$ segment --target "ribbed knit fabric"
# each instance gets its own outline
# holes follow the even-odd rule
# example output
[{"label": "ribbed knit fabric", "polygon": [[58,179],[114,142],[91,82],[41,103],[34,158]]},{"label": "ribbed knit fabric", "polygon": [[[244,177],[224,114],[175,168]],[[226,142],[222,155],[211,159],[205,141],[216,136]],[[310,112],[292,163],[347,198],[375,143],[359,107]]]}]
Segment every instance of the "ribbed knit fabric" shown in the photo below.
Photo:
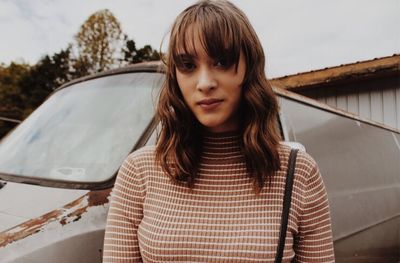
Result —
[{"label": "ribbed knit fabric", "polygon": [[[125,161],[120,169],[112,194],[105,235],[103,262],[274,262],[278,242],[287,165],[290,148],[282,145],[279,150],[281,161],[281,170],[274,175],[271,187],[265,187],[259,195],[254,193],[252,181],[247,174],[244,160],[239,147],[239,136],[235,133],[223,133],[221,134],[208,134],[204,139],[203,150],[198,179],[193,189],[173,183],[154,162],[154,147],[145,147],[131,154]],[[315,162],[307,153],[299,152],[296,166],[291,208],[283,262],[290,262],[294,257],[296,262],[334,262],[330,217],[327,197],[323,182]]]}]

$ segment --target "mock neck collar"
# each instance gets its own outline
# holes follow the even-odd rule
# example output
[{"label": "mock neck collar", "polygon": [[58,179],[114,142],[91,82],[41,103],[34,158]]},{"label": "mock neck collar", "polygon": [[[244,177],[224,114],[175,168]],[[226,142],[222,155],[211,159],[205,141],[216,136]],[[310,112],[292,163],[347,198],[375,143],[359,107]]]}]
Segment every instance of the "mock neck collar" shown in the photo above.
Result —
[{"label": "mock neck collar", "polygon": [[202,161],[206,163],[210,162],[215,163],[226,163],[235,162],[239,161],[243,159],[243,155],[241,149],[241,136],[239,131],[218,132],[218,133],[208,131],[204,131],[202,135],[203,142],[202,147]]}]

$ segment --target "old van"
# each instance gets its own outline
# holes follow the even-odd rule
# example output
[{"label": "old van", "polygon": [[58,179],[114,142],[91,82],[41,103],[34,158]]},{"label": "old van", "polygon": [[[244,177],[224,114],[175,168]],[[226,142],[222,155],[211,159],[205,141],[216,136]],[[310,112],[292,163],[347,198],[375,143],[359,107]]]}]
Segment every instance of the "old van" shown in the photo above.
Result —
[{"label": "old van", "polygon": [[[155,143],[155,132],[154,105],[165,75],[159,70],[159,63],[147,63],[93,75],[73,81],[59,88],[35,111],[15,129],[0,141],[0,262],[101,262],[105,223],[108,209],[108,199],[118,168],[129,153],[142,146]],[[283,140],[301,143],[319,164],[327,189],[330,202],[337,262],[400,262],[400,131],[365,120],[279,88],[275,88],[280,102],[280,126]]]}]

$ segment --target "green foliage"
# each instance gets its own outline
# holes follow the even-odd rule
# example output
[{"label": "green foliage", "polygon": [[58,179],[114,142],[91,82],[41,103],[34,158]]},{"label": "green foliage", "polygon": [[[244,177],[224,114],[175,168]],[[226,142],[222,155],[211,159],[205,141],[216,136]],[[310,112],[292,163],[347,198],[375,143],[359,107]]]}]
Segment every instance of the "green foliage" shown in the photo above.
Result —
[{"label": "green foliage", "polygon": [[30,66],[26,64],[18,64],[13,62],[8,66],[0,65],[0,102],[1,100],[0,109],[0,116],[9,118],[18,119],[22,118],[25,96],[21,91],[20,84],[23,78],[29,74]]},{"label": "green foliage", "polygon": [[124,59],[122,60],[128,64],[132,64],[139,63],[145,61],[151,61],[160,60],[160,54],[149,45],[145,45],[143,48],[137,49],[134,40],[127,39],[125,43],[125,45],[122,50]]},{"label": "green foliage", "polygon": [[[8,66],[1,64],[0,68],[0,117],[20,120],[23,115],[24,102],[25,98],[20,89],[19,85],[22,79],[28,74],[30,70],[30,65],[25,64],[12,63]],[[9,122],[4,120],[0,120],[0,138],[4,136],[9,130],[15,126],[15,123]]]},{"label": "green foliage", "polygon": [[80,69],[85,68],[91,73],[98,72],[111,68],[118,60],[119,51],[122,44],[122,32],[120,24],[113,14],[109,10],[105,9],[106,10],[101,10],[93,14],[84,22],[75,38],[79,49],[79,55],[78,64]]},{"label": "green foliage", "polygon": [[71,74],[71,79],[73,79],[90,75],[91,67],[89,62],[87,58],[83,57],[78,57],[77,59],[71,58],[70,65],[71,63],[72,71],[70,72]]}]

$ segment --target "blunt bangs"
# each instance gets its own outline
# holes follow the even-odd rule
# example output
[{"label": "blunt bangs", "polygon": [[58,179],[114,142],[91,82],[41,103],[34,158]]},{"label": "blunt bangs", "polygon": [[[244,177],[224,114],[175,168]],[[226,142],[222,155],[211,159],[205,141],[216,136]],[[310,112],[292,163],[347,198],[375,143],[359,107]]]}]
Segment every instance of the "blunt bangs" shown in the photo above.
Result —
[{"label": "blunt bangs", "polygon": [[216,6],[201,5],[185,10],[173,29],[172,36],[170,41],[173,60],[178,65],[183,63],[182,59],[182,55],[197,56],[196,46],[194,45],[196,37],[199,37],[202,45],[208,56],[214,60],[223,61],[226,66],[238,65],[242,45],[241,41],[242,37],[242,31],[240,26],[235,19],[231,19],[235,14]]}]

